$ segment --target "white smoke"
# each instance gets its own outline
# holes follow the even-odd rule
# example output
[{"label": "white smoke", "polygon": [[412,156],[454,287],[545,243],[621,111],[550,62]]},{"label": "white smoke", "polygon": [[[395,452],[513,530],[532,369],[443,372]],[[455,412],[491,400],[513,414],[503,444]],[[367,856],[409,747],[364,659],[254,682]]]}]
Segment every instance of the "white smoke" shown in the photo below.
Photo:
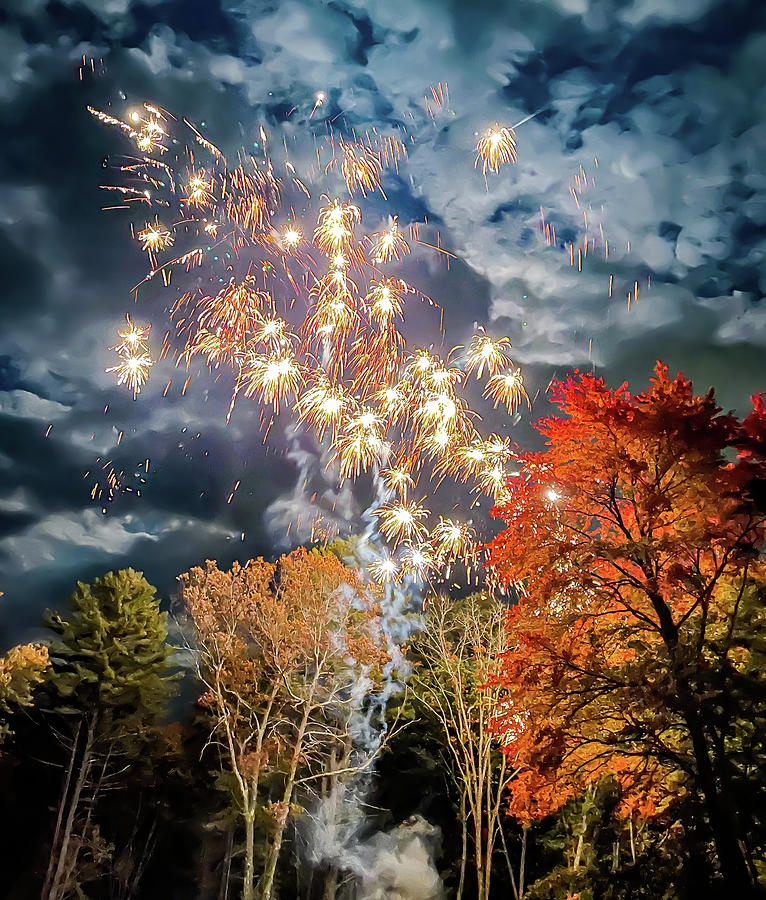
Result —
[{"label": "white smoke", "polygon": [[441,880],[432,860],[438,849],[441,835],[439,830],[420,816],[413,816],[403,824],[388,832],[376,834],[367,841],[358,845],[349,860],[349,866],[359,877],[358,900],[435,900],[443,895]]},{"label": "white smoke", "polygon": [[[328,795],[319,799],[300,828],[306,862],[316,869],[335,869],[345,877],[353,875],[356,900],[372,900],[379,897],[427,900],[441,896],[442,887],[433,859],[440,842],[440,831],[418,815],[394,829],[364,837],[370,826],[367,801],[375,778],[374,764],[388,733],[387,709],[390,698],[401,691],[410,669],[399,647],[422,622],[415,610],[420,608],[421,594],[417,584],[407,581],[400,585],[387,583],[381,605],[380,625],[388,644],[389,660],[384,669],[384,682],[375,693],[367,671],[359,671],[352,695],[348,725],[354,748],[350,763],[359,770],[347,780],[337,782]],[[384,482],[376,475],[373,484],[374,500],[359,518],[365,525],[347,563],[364,570],[386,551],[376,529],[377,521],[372,511],[386,499]]]},{"label": "white smoke", "polygon": [[337,465],[332,462],[331,452],[325,448],[305,445],[312,438],[295,425],[286,425],[285,435],[289,448],[286,455],[298,470],[295,486],[291,492],[281,495],[266,508],[263,514],[264,523],[277,549],[284,550],[312,540],[315,523],[321,522],[323,526],[337,534],[346,530],[349,524],[359,518],[359,507],[354,497],[351,481],[347,480],[337,487]]}]

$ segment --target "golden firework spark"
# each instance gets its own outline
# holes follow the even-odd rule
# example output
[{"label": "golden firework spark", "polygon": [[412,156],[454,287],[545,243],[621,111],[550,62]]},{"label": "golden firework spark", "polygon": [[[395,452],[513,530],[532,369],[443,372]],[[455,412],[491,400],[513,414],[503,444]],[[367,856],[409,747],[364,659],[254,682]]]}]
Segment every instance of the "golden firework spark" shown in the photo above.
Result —
[{"label": "golden firework spark", "polygon": [[332,382],[323,372],[312,374],[308,388],[302,392],[298,398],[299,421],[305,421],[314,428],[320,441],[329,427],[334,433],[341,422],[345,412],[352,406],[352,401],[342,387]]},{"label": "golden firework spark", "polygon": [[117,365],[106,369],[107,373],[116,372],[118,385],[125,384],[132,393],[135,399],[148,379],[149,371],[153,363],[151,356],[145,352],[123,356]]},{"label": "golden firework spark", "polygon": [[130,314],[126,314],[126,326],[117,332],[120,339],[119,344],[112,348],[117,353],[119,361],[116,365],[105,369],[107,373],[116,372],[118,385],[125,384],[133,394],[135,399],[148,378],[153,361],[148,349],[148,338],[151,326],[138,326],[132,322]]},{"label": "golden firework spark", "polygon": [[388,491],[391,492],[397,491],[404,500],[406,498],[409,487],[414,487],[414,481],[409,471],[404,467],[393,467],[382,470],[380,474]]},{"label": "golden firework spark", "polygon": [[408,376],[414,379],[424,379],[431,370],[435,369],[441,365],[441,361],[433,354],[427,350],[423,349],[419,349],[409,358],[406,372]]},{"label": "golden firework spark", "polygon": [[314,96],[314,105],[311,113],[309,118],[313,117],[316,110],[323,106],[327,98],[326,92],[322,91],[317,91]]},{"label": "golden firework spark", "polygon": [[436,366],[429,369],[424,376],[424,382],[430,389],[439,392],[451,392],[462,383],[465,377],[464,373],[459,368],[453,367]]},{"label": "golden firework spark", "polygon": [[476,372],[477,378],[481,378],[486,368],[489,375],[495,375],[512,364],[511,360],[507,352],[511,347],[510,338],[504,337],[495,340],[483,333],[477,333],[472,339],[466,357],[465,373],[470,374]]},{"label": "golden firework spark", "polygon": [[281,237],[282,246],[286,249],[291,250],[297,247],[300,243],[302,239],[302,232],[296,225],[288,225],[283,231]]},{"label": "golden firework spark", "polygon": [[138,148],[146,154],[156,150],[163,152],[167,149],[161,142],[167,135],[163,123],[164,117],[159,109],[149,104],[144,104],[145,114],[134,110],[131,114],[131,121],[140,129],[136,141]]},{"label": "golden firework spark", "polygon": [[[414,225],[405,239],[395,216],[384,229],[369,234],[359,205],[320,192],[322,174],[337,166],[352,196],[380,190],[384,167],[406,159],[408,138],[373,133],[351,139],[330,137],[320,146],[312,173],[302,178],[288,156],[273,161],[268,137],[261,127],[257,157],[242,151],[232,163],[186,119],[178,119],[149,104],[128,113],[125,121],[92,109],[92,113],[144,150],[118,169],[127,184],[106,186],[129,208],[142,209],[145,202],[164,211],[152,221],[137,223],[135,234],[152,263],[146,279],[176,285],[185,278],[170,312],[176,335],[167,334],[161,356],[177,349],[176,363],[188,365],[198,355],[213,369],[231,368],[232,396],[254,397],[263,407],[264,428],[284,408],[293,412],[297,423],[314,434],[335,461],[339,479],[354,479],[369,471],[385,486],[390,500],[375,511],[380,534],[402,550],[373,564],[371,571],[377,581],[393,580],[405,575],[423,579],[460,561],[471,566],[480,546],[471,526],[442,517],[429,536],[425,522],[430,514],[415,495],[421,483],[433,494],[445,479],[467,483],[466,491],[496,499],[504,497],[514,452],[509,439],[498,434],[482,438],[477,429],[481,416],[469,401],[468,376],[487,377],[484,399],[513,411],[526,396],[520,372],[511,363],[509,338],[491,338],[479,327],[462,359],[441,351],[438,339],[419,349],[407,341],[409,306],[421,302],[440,308],[402,279],[382,275],[380,268],[424,247],[446,255],[437,236],[434,245],[420,238]],[[119,334],[117,378],[137,395],[151,368],[147,330],[127,320]],[[476,146],[485,173],[516,159],[513,130],[496,126]],[[447,100],[446,85],[432,89],[434,115]],[[171,140],[180,149],[173,165],[161,157]],[[325,103],[327,97],[319,91],[311,115]],[[191,131],[183,139],[174,134],[181,122]]]},{"label": "golden firework spark", "polygon": [[382,557],[369,564],[369,570],[371,577],[379,584],[398,581],[401,573],[401,567],[394,557]]},{"label": "golden firework spark", "polygon": [[401,318],[403,309],[403,298],[400,292],[401,282],[395,279],[385,279],[371,283],[369,292],[365,298],[369,313],[370,319],[382,328],[388,327],[395,318]]},{"label": "golden firework spark", "polygon": [[408,409],[408,398],[403,386],[389,386],[380,390],[375,399],[383,411],[394,420],[403,414]]},{"label": "golden firework spark", "polygon": [[346,422],[337,442],[337,454],[340,464],[340,478],[354,478],[380,460],[384,447],[384,418],[370,409],[362,409],[359,413]]},{"label": "golden firework spark", "polygon": [[186,200],[187,204],[200,207],[205,206],[210,206],[213,201],[213,184],[212,179],[208,178],[204,170],[200,170],[191,172],[186,187]]},{"label": "golden firework spark", "polygon": [[401,553],[402,573],[411,574],[416,580],[424,580],[436,570],[437,564],[430,546],[426,543],[415,544],[411,543],[404,543]]},{"label": "golden firework spark", "polygon": [[513,128],[496,124],[483,134],[477,143],[475,165],[482,161],[482,171],[485,176],[489,169],[498,174],[500,166],[517,161],[516,138]]},{"label": "golden firework spark", "polygon": [[274,356],[254,355],[248,359],[242,371],[243,394],[248,397],[259,394],[263,402],[273,404],[276,412],[278,412],[280,402],[284,402],[290,395],[297,395],[303,380],[300,367],[290,352]]},{"label": "golden firework spark", "polygon": [[151,255],[165,250],[174,244],[174,237],[171,231],[164,225],[155,219],[155,222],[146,222],[145,228],[138,232],[137,237],[141,244],[143,250],[147,252]]},{"label": "golden firework spark", "polygon": [[411,252],[410,246],[400,231],[395,216],[389,228],[382,232],[372,235],[372,246],[371,253],[374,264],[380,264],[400,259]]},{"label": "golden firework spark", "polygon": [[506,494],[506,485],[510,473],[504,467],[501,463],[489,463],[480,471],[476,480],[476,489],[498,500]]},{"label": "golden firework spark", "polygon": [[368,193],[380,188],[380,178],[383,170],[383,166],[379,157],[375,152],[365,145],[350,143],[340,140],[337,145],[341,154],[341,170],[350,195],[358,188],[364,197]]},{"label": "golden firework spark", "polygon": [[474,531],[469,525],[447,518],[441,518],[433,530],[430,537],[435,559],[441,564],[450,564],[456,560],[460,560],[467,565],[475,551],[476,540]]},{"label": "golden firework spark", "polygon": [[148,352],[148,337],[151,329],[151,325],[139,326],[132,322],[129,312],[126,315],[126,327],[122,330],[118,330],[118,335],[121,339],[120,344],[113,348],[118,354],[127,356],[137,353],[141,353]]},{"label": "golden firework spark", "polygon": [[287,322],[283,319],[277,316],[273,316],[258,320],[253,332],[253,340],[257,343],[262,343],[277,347],[283,346],[290,341],[295,336],[289,331]]},{"label": "golden firework spark", "polygon": [[494,434],[486,438],[483,445],[488,459],[497,462],[506,462],[512,459],[514,455],[512,442],[509,438]]},{"label": "golden firework spark", "polygon": [[387,539],[396,543],[406,540],[416,540],[421,541],[425,538],[427,531],[421,520],[428,517],[429,511],[424,507],[415,502],[398,501],[385,504],[375,510],[374,514],[379,517],[380,530]]},{"label": "golden firework spark", "polygon": [[505,404],[509,412],[513,413],[524,399],[528,399],[524,386],[520,369],[493,375],[488,381],[483,396],[494,399],[494,408],[501,402]]},{"label": "golden firework spark", "polygon": [[463,481],[471,479],[476,479],[486,466],[488,456],[484,442],[480,440],[474,440],[473,442],[459,445],[448,458],[446,457],[437,463],[435,470],[440,474],[444,475],[448,474]]},{"label": "golden firework spark", "polygon": [[350,248],[354,235],[354,228],[361,220],[361,212],[358,207],[335,199],[320,210],[314,235],[314,241],[320,249],[329,256],[342,255]]},{"label": "golden firework spark", "polygon": [[173,314],[179,322],[178,327],[186,332],[186,344],[182,355],[187,361],[197,354],[202,355],[212,366],[224,361],[238,364],[247,350],[250,339],[257,333],[262,324],[262,310],[271,308],[271,296],[266,292],[259,290],[254,276],[248,276],[242,281],[232,280],[214,296],[183,295],[174,307]]}]

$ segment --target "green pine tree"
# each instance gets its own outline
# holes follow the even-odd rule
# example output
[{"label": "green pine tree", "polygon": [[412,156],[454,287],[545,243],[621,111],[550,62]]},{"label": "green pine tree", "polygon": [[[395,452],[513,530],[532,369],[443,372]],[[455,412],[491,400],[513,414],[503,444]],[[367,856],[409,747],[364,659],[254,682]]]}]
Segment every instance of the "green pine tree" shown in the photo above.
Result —
[{"label": "green pine tree", "polygon": [[167,615],[160,612],[155,590],[140,573],[127,569],[111,572],[89,584],[79,582],[70,600],[71,611],[68,618],[51,611],[45,619],[55,636],[50,649],[52,671],[47,683],[51,727],[69,749],[43,894],[49,900],[60,900],[72,890],[80,869],[96,876],[113,850],[102,835],[95,817],[99,798],[106,786],[113,788],[116,771],[121,777],[140,761],[142,746],[146,746],[163,717],[175,677],[170,671],[170,657],[174,649],[167,644]]}]

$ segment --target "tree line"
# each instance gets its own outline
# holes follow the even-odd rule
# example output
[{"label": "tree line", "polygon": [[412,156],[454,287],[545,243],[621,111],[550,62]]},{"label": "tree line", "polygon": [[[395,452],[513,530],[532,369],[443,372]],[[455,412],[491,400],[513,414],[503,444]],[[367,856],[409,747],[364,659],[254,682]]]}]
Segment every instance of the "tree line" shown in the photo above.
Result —
[{"label": "tree line", "polygon": [[359,874],[341,857],[312,853],[312,827],[330,828],[320,811],[364,784],[363,814],[335,823],[359,841],[373,829],[400,831],[419,813],[441,830],[436,863],[446,892],[457,898],[588,900],[623,898],[759,897],[766,884],[766,506],[766,405],[758,395],[745,419],[721,412],[712,393],[696,396],[689,381],[659,365],[648,389],[634,395],[577,372],[552,389],[559,412],[538,423],[545,449],[518,453],[519,470],[492,512],[505,525],[489,546],[490,575],[499,590],[465,596],[450,590],[428,601],[406,646],[396,648],[386,630],[379,589],[365,581],[346,544],[292,551],[273,562],[256,558],[223,571],[212,560],[181,575],[174,640],[154,589],[140,573],[128,568],[77,586],[65,610],[46,614],[49,641],[12,648],[0,660],[0,773],[8,836],[0,846],[1,895],[11,898],[288,898],[338,900],[358,896]]}]

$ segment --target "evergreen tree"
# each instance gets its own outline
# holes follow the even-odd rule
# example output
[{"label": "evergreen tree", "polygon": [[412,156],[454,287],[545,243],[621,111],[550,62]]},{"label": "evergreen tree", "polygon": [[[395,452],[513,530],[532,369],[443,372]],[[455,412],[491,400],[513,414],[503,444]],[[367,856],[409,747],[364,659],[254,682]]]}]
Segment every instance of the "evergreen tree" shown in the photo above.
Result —
[{"label": "evergreen tree", "polygon": [[167,630],[166,614],[160,612],[155,590],[138,571],[126,569],[97,578],[92,584],[79,583],[70,601],[71,613],[67,619],[55,612],[47,615],[47,623],[55,635],[50,651],[52,670],[47,686],[51,711],[49,724],[69,749],[43,893],[44,898],[60,900],[80,881],[100,876],[115,849],[101,833],[95,816],[99,798],[107,786],[115,788],[114,773],[119,770],[122,778],[139,759],[142,746],[151,738],[165,710],[173,678],[168,669],[172,648],[166,644]]}]

